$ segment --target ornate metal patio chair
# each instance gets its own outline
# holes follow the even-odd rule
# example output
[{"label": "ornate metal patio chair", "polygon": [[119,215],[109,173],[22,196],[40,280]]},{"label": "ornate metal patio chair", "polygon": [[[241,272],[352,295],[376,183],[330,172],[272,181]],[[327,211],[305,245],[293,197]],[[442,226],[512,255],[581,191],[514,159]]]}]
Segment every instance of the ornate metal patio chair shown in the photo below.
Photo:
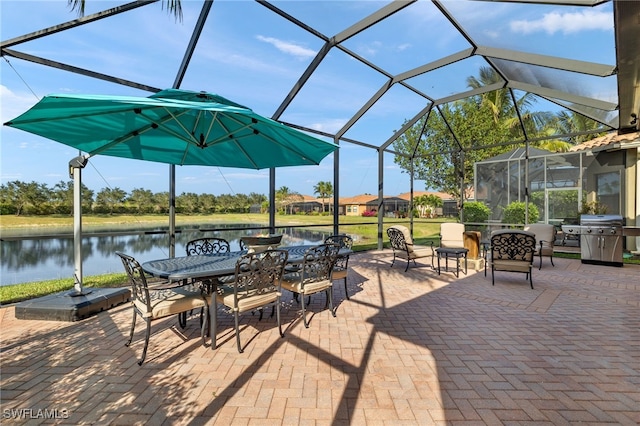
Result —
[{"label": "ornate metal patio chair", "polygon": [[215,237],[207,237],[193,240],[188,242],[186,246],[186,251],[187,255],[202,255],[218,253],[226,253],[230,252],[230,245],[228,241],[224,239]]},{"label": "ornate metal patio chair", "polygon": [[[186,245],[186,252],[187,256],[198,255],[202,255],[222,253],[230,253],[230,244],[226,239],[215,237],[205,237],[189,241]],[[201,281],[194,281],[190,284],[194,287],[199,286],[207,289],[207,293],[209,293],[213,287],[212,283],[208,280],[203,280]],[[187,316],[187,312],[184,312],[178,315],[179,323],[180,327],[184,329],[186,326]],[[231,279],[229,278],[221,278],[220,282],[224,284]],[[202,319],[202,311],[200,317]]]},{"label": "ornate metal patio chair", "polygon": [[332,315],[335,317],[336,313],[333,307],[333,289],[332,272],[338,256],[339,246],[335,244],[323,244],[307,249],[305,252],[303,261],[299,268],[294,272],[287,272],[283,278],[282,285],[283,289],[290,291],[299,296],[299,300],[301,304],[303,321],[306,328],[308,328],[309,324],[306,317],[305,296],[309,296],[316,293],[325,292],[327,299],[326,305],[330,310]]},{"label": "ornate metal patio chair", "polygon": [[[349,254],[344,254],[342,255],[338,255],[332,273],[332,280],[336,280],[343,279],[344,281],[345,294],[347,299],[350,299],[347,286]],[[324,242],[327,244],[336,244],[341,248],[352,249],[353,244],[353,240],[350,236],[343,234],[332,235],[325,238]]]},{"label": "ornate metal patio chair", "polygon": [[120,252],[115,252],[121,259],[131,284],[131,298],[133,310],[133,318],[129,338],[125,346],[131,345],[135,329],[136,319],[139,315],[146,323],[145,341],[142,355],[137,364],[141,366],[146,357],[151,331],[151,322],[158,319],[196,309],[202,308],[204,313],[201,330],[201,335],[204,345],[204,334],[206,327],[209,301],[207,295],[199,290],[194,290],[175,283],[165,283],[149,286],[144,272],[139,263],[132,257]]},{"label": "ornate metal patio chair", "polygon": [[[240,341],[239,314],[249,311],[261,310],[270,305],[275,307],[277,322],[281,337],[284,337],[281,324],[280,308],[282,275],[288,258],[288,251],[280,249],[276,249],[255,253],[246,253],[237,261],[234,278],[229,290],[218,292],[216,296],[216,304],[220,303],[227,307],[230,313],[234,313],[236,339],[238,352],[244,352]],[[212,315],[213,336],[212,341],[212,348],[216,349],[216,320],[217,310]]]},{"label": "ornate metal patio chair", "polygon": [[536,255],[538,256],[540,261],[539,266],[540,271],[542,264],[542,257],[545,256],[549,257],[551,263],[554,268],[553,257],[554,247],[556,236],[556,227],[551,224],[530,224],[524,227],[525,231],[531,232],[535,235],[536,241]]},{"label": "ornate metal patio chair", "polygon": [[422,258],[431,257],[431,264],[433,268],[434,253],[435,255],[433,244],[425,246],[414,245],[412,238],[409,231],[405,226],[399,225],[393,225],[386,230],[389,237],[394,256],[391,266],[392,267],[396,259],[396,257],[406,259],[407,261],[405,272],[407,271],[411,260],[415,264],[416,259]]},{"label": "ornate metal patio chair", "polygon": [[526,231],[511,229],[495,231],[491,234],[490,245],[490,256],[488,260],[490,264],[492,276],[492,285],[495,285],[495,271],[504,271],[525,273],[529,281],[531,287],[533,290],[532,275],[532,265],[536,248],[536,240],[534,234]]}]

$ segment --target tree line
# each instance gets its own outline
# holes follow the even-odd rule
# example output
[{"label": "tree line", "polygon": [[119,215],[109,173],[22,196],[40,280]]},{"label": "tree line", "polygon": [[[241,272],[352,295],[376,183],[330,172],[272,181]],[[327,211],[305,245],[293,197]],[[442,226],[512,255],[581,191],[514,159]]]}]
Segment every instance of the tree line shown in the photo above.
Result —
[{"label": "tree line", "polygon": [[[74,208],[74,181],[61,181],[52,186],[34,181],[26,182],[16,180],[0,185],[0,215],[72,215]],[[82,213],[90,214],[167,214],[169,210],[169,192],[155,193],[147,189],[137,188],[128,193],[120,188],[102,188],[97,193],[82,184],[81,193]],[[176,212],[183,214],[249,213],[257,205],[262,213],[268,211],[269,203],[266,195],[257,193],[243,194],[224,194],[220,195],[191,193],[187,192],[176,196],[175,204]],[[293,211],[287,207],[304,200],[303,196],[284,186],[276,190],[276,209],[284,213]],[[313,189],[318,196],[326,198],[333,194],[332,184],[328,182],[319,182]]]}]

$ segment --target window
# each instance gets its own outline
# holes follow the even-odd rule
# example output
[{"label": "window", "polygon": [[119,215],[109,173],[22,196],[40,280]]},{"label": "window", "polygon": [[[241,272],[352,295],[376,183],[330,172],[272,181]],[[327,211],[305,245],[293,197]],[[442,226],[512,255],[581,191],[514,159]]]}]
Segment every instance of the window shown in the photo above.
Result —
[{"label": "window", "polygon": [[607,206],[607,214],[620,214],[620,201],[621,183],[620,172],[610,172],[596,175],[596,194],[598,202]]}]

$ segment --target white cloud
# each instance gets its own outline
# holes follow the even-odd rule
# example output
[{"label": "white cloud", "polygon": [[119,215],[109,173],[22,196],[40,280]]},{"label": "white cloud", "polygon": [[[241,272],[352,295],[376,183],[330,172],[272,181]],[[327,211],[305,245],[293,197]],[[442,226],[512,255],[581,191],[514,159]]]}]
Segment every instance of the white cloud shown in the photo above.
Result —
[{"label": "white cloud", "polygon": [[511,21],[510,26],[511,30],[518,33],[529,34],[536,32],[545,32],[549,34],[553,34],[557,32],[561,32],[565,34],[576,33],[585,30],[613,30],[613,27],[610,14],[589,10],[586,11],[571,13],[563,13],[553,12],[545,14],[541,19],[528,21],[524,20]]},{"label": "white cloud", "polygon": [[0,122],[3,123],[12,119],[23,113],[33,106],[39,99],[31,93],[27,92],[19,93],[13,91],[4,85],[0,85],[0,99],[2,99],[2,105],[0,109]]},{"label": "white cloud", "polygon": [[323,132],[331,133],[335,133],[340,129],[347,123],[348,119],[333,119],[329,120],[326,120],[322,122],[311,123],[308,127],[315,130]]},{"label": "white cloud", "polygon": [[258,35],[256,38],[260,41],[262,41],[272,45],[282,52],[286,53],[299,58],[302,59],[313,57],[317,54],[315,51],[291,42],[288,42],[271,37],[267,37]]}]

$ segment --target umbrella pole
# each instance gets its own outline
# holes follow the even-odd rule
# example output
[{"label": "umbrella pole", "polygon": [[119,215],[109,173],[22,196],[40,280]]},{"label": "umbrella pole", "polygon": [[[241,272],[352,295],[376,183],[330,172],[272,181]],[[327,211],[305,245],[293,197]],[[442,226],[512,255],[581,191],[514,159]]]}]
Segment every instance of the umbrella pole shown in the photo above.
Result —
[{"label": "umbrella pole", "polygon": [[171,164],[170,167],[170,180],[169,184],[170,188],[169,193],[169,257],[174,259],[175,255],[175,232],[176,234],[175,224],[175,165]]},{"label": "umbrella pole", "polygon": [[72,159],[69,163],[69,171],[70,175],[74,180],[74,263],[75,267],[74,272],[74,289],[70,295],[83,295],[88,293],[83,290],[82,283],[83,279],[82,262],[82,208],[81,185],[82,187],[81,171],[86,165],[88,158],[81,155]]}]

